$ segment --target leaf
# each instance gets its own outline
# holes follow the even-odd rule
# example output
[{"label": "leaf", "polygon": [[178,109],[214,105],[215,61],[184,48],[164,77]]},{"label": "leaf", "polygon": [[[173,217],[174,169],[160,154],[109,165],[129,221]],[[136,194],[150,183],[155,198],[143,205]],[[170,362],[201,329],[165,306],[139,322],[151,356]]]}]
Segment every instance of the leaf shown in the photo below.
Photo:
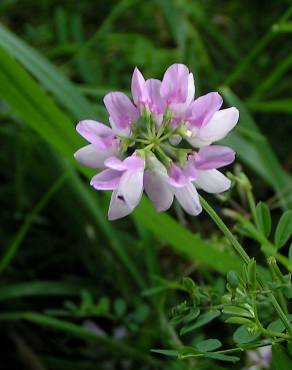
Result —
[{"label": "leaf", "polygon": [[216,310],[215,311],[211,311],[204,314],[200,316],[199,317],[194,324],[186,326],[183,327],[180,331],[180,335],[183,335],[200,327],[205,325],[213,320],[220,315],[220,311]]},{"label": "leaf", "polygon": [[196,344],[197,349],[202,352],[208,352],[213,351],[221,347],[222,345],[222,343],[217,339],[208,339],[203,341],[202,341]]},{"label": "leaf", "polygon": [[225,320],[226,323],[233,324],[239,324],[244,325],[251,326],[253,325],[253,321],[252,321],[248,319],[243,317],[238,317],[235,316],[231,317]]},{"label": "leaf", "polygon": [[96,333],[76,324],[42,314],[37,313],[33,312],[11,312],[7,313],[0,313],[0,320],[19,320],[23,319],[41,326],[52,329],[58,332],[64,333],[68,333],[74,337],[78,338],[95,343],[98,343],[107,347],[114,353],[122,354],[131,358],[134,358],[146,361],[154,366],[156,366],[160,363],[155,359],[134,348],[113,339],[105,335],[97,335]]},{"label": "leaf", "polygon": [[285,244],[291,236],[292,234],[292,210],[291,210],[284,212],[281,217],[276,228],[275,235],[275,244],[278,249],[285,245]]},{"label": "leaf", "polygon": [[234,306],[225,306],[222,311],[224,313],[234,315],[242,316],[250,318],[254,318],[253,317],[252,313],[245,309],[240,307]]},{"label": "leaf", "polygon": [[253,342],[257,340],[257,337],[258,339],[260,335],[259,334],[255,334],[253,335],[249,333],[246,326],[244,325],[243,325],[236,329],[236,330],[233,335],[233,339],[236,343],[241,344],[245,344]]},{"label": "leaf", "polygon": [[262,202],[259,202],[256,207],[256,219],[257,225],[260,230],[265,236],[267,238],[269,237],[271,230],[271,216],[269,208],[266,203]]},{"label": "leaf", "polygon": [[292,357],[290,357],[286,351],[283,346],[277,343],[273,343],[272,346],[272,369],[275,370],[289,370],[291,369]]},{"label": "leaf", "polygon": [[292,262],[292,242],[289,248],[288,257],[291,262]]},{"label": "leaf", "polygon": [[154,353],[162,354],[162,355],[174,357],[178,357],[179,352],[176,350],[159,349],[151,349],[150,351]]},{"label": "leaf", "polygon": [[56,281],[33,281],[29,282],[14,284],[8,284],[4,286],[0,287],[0,301],[2,301],[24,297],[38,296],[61,295],[71,296],[80,295],[81,290],[88,287],[83,285],[76,282],[72,283],[68,282]]},{"label": "leaf", "polygon": [[[272,331],[281,333],[282,332],[285,330],[285,327],[281,319],[276,319],[278,320],[275,320],[268,325],[267,329]],[[292,321],[292,314],[288,314],[287,317],[289,321]]]},{"label": "leaf", "polygon": [[236,362],[240,360],[240,358],[236,356],[227,355],[219,353],[207,353],[203,355],[205,357],[221,361],[232,362],[232,363]]}]

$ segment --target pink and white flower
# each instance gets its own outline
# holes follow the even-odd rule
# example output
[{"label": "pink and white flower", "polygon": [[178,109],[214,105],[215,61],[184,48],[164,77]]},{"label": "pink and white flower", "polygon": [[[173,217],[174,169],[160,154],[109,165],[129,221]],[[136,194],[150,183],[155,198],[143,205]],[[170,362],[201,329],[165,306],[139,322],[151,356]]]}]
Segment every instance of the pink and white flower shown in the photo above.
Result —
[{"label": "pink and white flower", "polygon": [[88,167],[97,168],[104,168],[104,161],[109,157],[114,155],[119,156],[119,150],[120,141],[115,135],[113,131],[107,126],[99,122],[91,120],[85,120],[79,122],[76,127],[77,132],[87,140],[90,144],[83,147],[77,151],[74,155],[75,159],[82,164]]},{"label": "pink and white flower", "polygon": [[[90,167],[104,169],[92,178],[91,185],[97,190],[112,190],[112,195],[108,215],[111,220],[126,216],[138,205],[144,190],[158,211],[165,211],[171,206],[175,197],[186,212],[192,215],[198,215],[202,210],[197,189],[201,189],[210,193],[220,193],[230,188],[230,180],[217,169],[234,162],[235,152],[229,148],[210,144],[223,138],[237,124],[239,113],[235,107],[221,110],[222,98],[218,93],[212,92],[194,100],[195,88],[193,75],[184,64],[174,64],[167,69],[161,81],[154,79],[145,80],[141,72],[136,67],[132,77],[131,88],[133,101],[126,95],[120,92],[111,92],[105,96],[104,103],[108,112],[111,128],[101,123],[90,120],[81,121],[77,126],[77,132],[91,143],[75,152],[75,157],[80,163]],[[191,146],[200,148],[198,152],[192,151]]]},{"label": "pink and white flower", "polygon": [[132,211],[138,204],[143,193],[143,180],[145,161],[136,152],[122,161],[116,157],[110,157],[105,162],[106,169],[93,177],[90,184],[97,190],[113,190],[108,214],[109,220],[114,220],[125,216],[132,212]]}]

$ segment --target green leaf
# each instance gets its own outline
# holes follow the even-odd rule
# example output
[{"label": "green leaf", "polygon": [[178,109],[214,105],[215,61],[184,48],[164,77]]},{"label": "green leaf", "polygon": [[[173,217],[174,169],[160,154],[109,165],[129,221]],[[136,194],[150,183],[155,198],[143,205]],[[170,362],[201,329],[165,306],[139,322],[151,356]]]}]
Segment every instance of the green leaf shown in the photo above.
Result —
[{"label": "green leaf", "polygon": [[277,248],[280,248],[285,245],[285,244],[291,236],[292,234],[292,210],[289,210],[284,213],[281,217],[276,228],[275,235],[275,244]]},{"label": "green leaf", "polygon": [[289,248],[288,257],[291,262],[292,262],[292,242]]},{"label": "green leaf", "polygon": [[284,347],[281,345],[277,343],[273,343],[272,348],[272,369],[275,370],[289,370],[291,369],[292,357],[288,355],[288,354]]},{"label": "green leaf", "polygon": [[[268,325],[267,329],[272,331],[281,333],[282,332],[285,330],[285,327],[281,319],[276,319],[278,320],[275,320]],[[292,314],[287,315],[287,317],[290,322],[292,321]]]},{"label": "green leaf", "polygon": [[72,283],[68,282],[56,281],[32,281],[28,282],[15,284],[10,284],[0,287],[0,301],[3,301],[11,299],[15,299],[23,297],[40,296],[49,296],[60,295],[71,296],[80,295],[83,288],[88,288],[88,286],[85,286],[77,282]]},{"label": "green leaf", "polygon": [[204,354],[204,358],[205,357],[221,361],[230,362],[234,363],[240,360],[240,358],[236,356],[227,355],[220,353],[208,353]]},{"label": "green leaf", "polygon": [[162,354],[163,355],[173,357],[178,357],[179,352],[176,350],[159,349],[151,349],[150,351],[154,353]]},{"label": "green leaf", "polygon": [[199,317],[194,324],[186,326],[183,327],[180,331],[180,335],[183,335],[187,333],[205,325],[213,320],[220,315],[220,311],[216,310],[215,311],[211,311],[204,314],[200,316]]},{"label": "green leaf", "polygon": [[202,341],[196,344],[197,349],[202,352],[208,352],[213,351],[221,347],[222,345],[222,343],[217,339],[208,339],[203,341]]},{"label": "green leaf", "polygon": [[257,337],[258,339],[260,335],[258,334],[253,335],[249,333],[246,326],[244,325],[243,325],[236,329],[236,330],[233,335],[233,339],[236,343],[241,344],[245,344],[253,342],[257,340]]},{"label": "green leaf", "polygon": [[253,314],[249,311],[244,308],[236,306],[231,306],[225,306],[222,311],[224,313],[232,315],[236,315],[245,317],[249,318],[253,318]]},{"label": "green leaf", "polygon": [[138,359],[143,360],[153,365],[154,367],[158,365],[159,367],[159,362],[155,359],[134,348],[113,339],[107,336],[102,336],[95,333],[83,327],[64,320],[53,318],[46,315],[33,312],[11,312],[7,313],[0,313],[0,320],[5,320],[9,321],[14,320],[19,320],[23,319],[36,324],[40,326],[52,329],[58,332],[70,334],[74,337],[102,345],[109,348],[113,353],[123,354],[123,355]]},{"label": "green leaf", "polygon": [[257,225],[261,232],[268,238],[270,234],[271,230],[271,216],[269,208],[266,203],[262,202],[259,202],[256,207],[256,219]]},{"label": "green leaf", "polygon": [[254,325],[253,321],[250,320],[244,317],[234,316],[225,320],[226,323],[233,324],[238,324],[250,326]]}]

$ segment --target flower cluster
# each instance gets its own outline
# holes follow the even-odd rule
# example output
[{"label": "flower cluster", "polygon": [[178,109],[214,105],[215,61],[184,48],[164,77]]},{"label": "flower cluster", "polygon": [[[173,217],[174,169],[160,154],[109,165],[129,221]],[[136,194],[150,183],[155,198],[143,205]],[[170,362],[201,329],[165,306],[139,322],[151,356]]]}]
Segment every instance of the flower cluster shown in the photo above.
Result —
[{"label": "flower cluster", "polygon": [[78,123],[77,130],[90,144],[78,150],[75,154],[75,159],[86,166],[103,169],[91,179],[91,185],[97,190],[113,190],[107,217],[112,220],[127,216],[138,205],[144,190],[158,211],[165,211],[170,207],[175,197],[185,211],[192,215],[198,215],[202,209],[196,188],[200,188],[209,193],[222,193],[230,187],[230,180],[217,169],[232,163],[235,157],[234,151],[228,147],[210,144],[223,138],[238,123],[239,111],[234,107],[220,110],[223,100],[217,92],[212,92],[195,99],[195,87],[193,75],[184,64],[174,64],[167,69],[162,80],[152,79],[146,80],[136,67],[133,74],[131,86],[133,102],[127,95],[120,92],[111,92],[105,96],[104,103],[109,114],[110,127],[92,120],[85,120]]}]

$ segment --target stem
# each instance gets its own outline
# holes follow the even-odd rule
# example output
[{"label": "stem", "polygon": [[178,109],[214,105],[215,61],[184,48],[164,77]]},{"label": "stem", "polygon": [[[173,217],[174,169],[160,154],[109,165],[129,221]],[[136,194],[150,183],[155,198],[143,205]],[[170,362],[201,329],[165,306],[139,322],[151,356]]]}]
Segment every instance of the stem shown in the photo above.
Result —
[{"label": "stem", "polygon": [[225,236],[230,242],[236,251],[240,256],[244,262],[244,263],[248,264],[250,262],[250,258],[243,248],[234,236],[227,227],[223,221],[215,211],[209,204],[205,199],[200,196],[200,199],[202,206]]},{"label": "stem", "polygon": [[[218,227],[223,233],[230,242],[245,264],[249,263],[251,259],[250,258],[241,245],[233,235],[220,217],[215,211],[208,203],[205,199],[200,196],[200,200],[203,207]],[[292,336],[292,328],[290,323],[286,316],[273,294],[274,293],[269,293],[268,295],[274,308],[285,327],[290,336]],[[259,276],[258,275],[257,280],[262,289],[264,285]]]}]

